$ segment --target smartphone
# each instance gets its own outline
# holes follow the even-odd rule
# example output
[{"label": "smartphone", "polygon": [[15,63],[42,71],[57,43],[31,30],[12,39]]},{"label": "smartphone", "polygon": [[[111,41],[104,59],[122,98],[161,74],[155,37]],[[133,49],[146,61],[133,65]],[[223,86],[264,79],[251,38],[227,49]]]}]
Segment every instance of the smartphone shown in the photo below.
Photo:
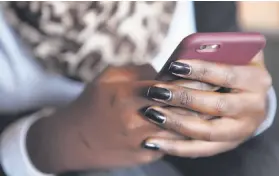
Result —
[{"label": "smartphone", "polygon": [[190,35],[183,39],[170,57],[157,76],[155,80],[160,80],[165,81],[177,79],[177,77],[169,73],[168,69],[171,63],[179,59],[179,60],[183,59],[187,60],[194,59],[198,59],[213,62],[238,65],[243,65],[247,64],[252,60],[255,55],[265,47],[266,41],[265,37],[261,33],[247,32],[223,32],[221,33],[195,33]]}]

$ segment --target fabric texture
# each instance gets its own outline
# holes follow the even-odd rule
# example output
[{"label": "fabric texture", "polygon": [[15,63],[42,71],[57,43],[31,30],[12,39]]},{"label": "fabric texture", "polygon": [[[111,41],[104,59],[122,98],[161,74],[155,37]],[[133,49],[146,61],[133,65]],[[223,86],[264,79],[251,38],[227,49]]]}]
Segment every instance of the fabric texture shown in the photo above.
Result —
[{"label": "fabric texture", "polygon": [[166,35],[175,9],[175,2],[146,2],[138,1],[134,2],[122,1],[99,1],[77,2],[62,2],[50,1],[40,2],[36,1],[24,2],[7,2],[4,7],[6,17],[11,26],[16,30],[23,41],[27,44],[33,56],[39,60],[49,71],[53,71],[82,81],[90,81],[105,68],[109,65],[140,64],[148,63],[160,50],[160,46]]}]

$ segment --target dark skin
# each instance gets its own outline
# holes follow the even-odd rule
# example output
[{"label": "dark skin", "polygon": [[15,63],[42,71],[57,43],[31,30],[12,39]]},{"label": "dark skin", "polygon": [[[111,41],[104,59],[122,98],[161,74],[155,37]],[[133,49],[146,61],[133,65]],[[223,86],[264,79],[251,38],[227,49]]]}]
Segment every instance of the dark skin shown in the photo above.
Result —
[{"label": "dark skin", "polygon": [[[36,122],[30,129],[27,140],[27,146],[31,159],[36,167],[40,170],[47,173],[57,173],[90,169],[108,169],[112,168],[133,166],[157,160],[163,156],[163,152],[155,152],[142,148],[142,142],[150,136],[177,139],[184,137],[182,136],[165,130],[149,122],[139,111],[144,107],[156,105],[161,106],[163,103],[157,103],[146,98],[143,94],[147,88],[160,82],[157,81],[143,81],[148,74],[151,77],[157,75],[152,67],[146,65],[139,68],[130,67],[118,68],[110,68],[96,80],[92,83],[88,85],[86,89],[78,99],[69,106],[59,110],[48,118],[44,118]],[[215,87],[202,83],[189,81],[172,82],[177,85],[206,90],[210,90]],[[186,115],[193,115],[196,113],[189,111],[182,111]]]},{"label": "dark skin", "polygon": [[[249,66],[233,66],[216,64],[199,61],[186,62],[192,66],[192,75],[176,75],[182,78],[173,82],[144,81],[142,76],[132,68],[112,68],[88,86],[78,99],[69,106],[59,110],[48,118],[40,119],[30,128],[27,139],[27,146],[31,159],[36,167],[40,170],[47,173],[57,173],[90,169],[108,169],[132,166],[151,162],[159,159],[165,154],[187,157],[200,157],[211,156],[234,148],[251,136],[265,118],[266,102],[265,103],[266,93],[271,84],[271,79],[263,64],[263,58],[259,54]],[[143,96],[143,90],[153,86],[163,87],[172,91],[173,97],[168,101],[152,101]],[[158,126],[151,123],[139,113],[140,109],[147,106],[163,113],[167,118],[165,123]],[[202,82],[210,83],[217,86],[232,85],[233,91],[223,95],[215,92],[215,87]],[[159,151],[145,150],[141,144],[148,139],[146,143],[153,143],[161,147]],[[211,75],[199,74],[199,70],[203,70],[206,68]],[[239,106],[239,98],[246,103],[244,109]],[[216,115],[223,117],[216,120],[207,120]],[[245,83],[255,77],[259,78],[259,81]],[[227,80],[234,80],[233,84],[228,84]],[[196,140],[185,140],[185,136]],[[227,75],[235,79],[226,79]],[[192,78],[193,82],[183,78]],[[194,101],[189,102],[190,95]],[[165,107],[166,103],[172,107]],[[231,70],[237,70],[237,72],[231,72]],[[175,96],[177,95],[188,95],[188,96]],[[259,102],[255,105],[254,101]],[[238,73],[233,75],[231,73]]]},{"label": "dark skin", "polygon": [[191,74],[187,75],[182,75],[174,74],[182,78],[203,81],[217,86],[230,88],[233,90],[228,93],[221,93],[196,90],[165,84],[158,84],[154,86],[167,88],[173,92],[173,96],[171,100],[167,101],[159,101],[172,106],[190,109],[201,113],[221,117],[213,120],[207,120],[193,116],[186,117],[159,106],[153,108],[166,115],[166,122],[160,125],[177,133],[195,139],[190,141],[184,140],[179,140],[156,138],[152,138],[146,142],[155,144],[159,146],[161,150],[168,154],[183,157],[206,157],[215,155],[235,148],[246,140],[251,137],[266,117],[267,101],[267,92],[272,84],[271,78],[264,64],[264,59],[261,51],[253,60],[252,63],[246,66],[238,66],[210,63],[197,60],[186,61],[181,59],[179,62],[189,64],[192,68]]}]

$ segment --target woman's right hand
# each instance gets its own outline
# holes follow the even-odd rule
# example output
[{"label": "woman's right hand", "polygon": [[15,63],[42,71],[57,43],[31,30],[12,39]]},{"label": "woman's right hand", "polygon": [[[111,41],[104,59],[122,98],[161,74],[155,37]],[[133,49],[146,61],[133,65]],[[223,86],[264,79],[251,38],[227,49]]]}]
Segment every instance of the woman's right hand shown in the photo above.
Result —
[{"label": "woman's right hand", "polygon": [[[127,80],[106,82],[104,78],[99,81],[89,84],[85,90],[77,100],[65,109],[61,109],[48,118],[43,118],[39,120],[30,128],[27,140],[27,146],[31,159],[37,168],[48,173],[58,173],[66,171],[93,169],[107,169],[121,167],[126,167],[151,162],[162,157],[162,153],[148,150],[142,148],[141,144],[146,138],[151,136],[158,137],[164,137],[176,139],[181,138],[181,136],[162,129],[151,123],[143,117],[139,111],[141,108],[153,105],[161,105],[153,101],[149,101],[144,95],[146,88],[159,82],[151,81],[131,81]],[[198,83],[178,81],[174,83],[180,85],[194,88],[211,90],[212,87],[202,83]],[[187,111],[188,115],[194,112]]]}]

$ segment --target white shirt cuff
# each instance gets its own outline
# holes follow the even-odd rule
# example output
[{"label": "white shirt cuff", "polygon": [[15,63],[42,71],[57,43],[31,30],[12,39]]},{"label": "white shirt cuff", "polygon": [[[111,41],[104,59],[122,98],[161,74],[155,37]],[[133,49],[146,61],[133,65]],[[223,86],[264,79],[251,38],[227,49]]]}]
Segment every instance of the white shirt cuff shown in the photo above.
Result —
[{"label": "white shirt cuff", "polygon": [[3,132],[1,136],[0,147],[0,154],[1,164],[4,171],[8,176],[55,176],[50,174],[45,174],[36,169],[30,160],[28,154],[26,146],[26,138],[29,127],[37,120],[41,117],[44,117],[37,114],[21,119],[14,123],[10,126]]},{"label": "white shirt cuff", "polygon": [[277,100],[275,91],[273,87],[272,86],[268,92],[268,106],[267,117],[265,121],[261,124],[255,133],[254,136],[256,136],[262,133],[266,130],[272,125],[276,115],[277,105]]}]

